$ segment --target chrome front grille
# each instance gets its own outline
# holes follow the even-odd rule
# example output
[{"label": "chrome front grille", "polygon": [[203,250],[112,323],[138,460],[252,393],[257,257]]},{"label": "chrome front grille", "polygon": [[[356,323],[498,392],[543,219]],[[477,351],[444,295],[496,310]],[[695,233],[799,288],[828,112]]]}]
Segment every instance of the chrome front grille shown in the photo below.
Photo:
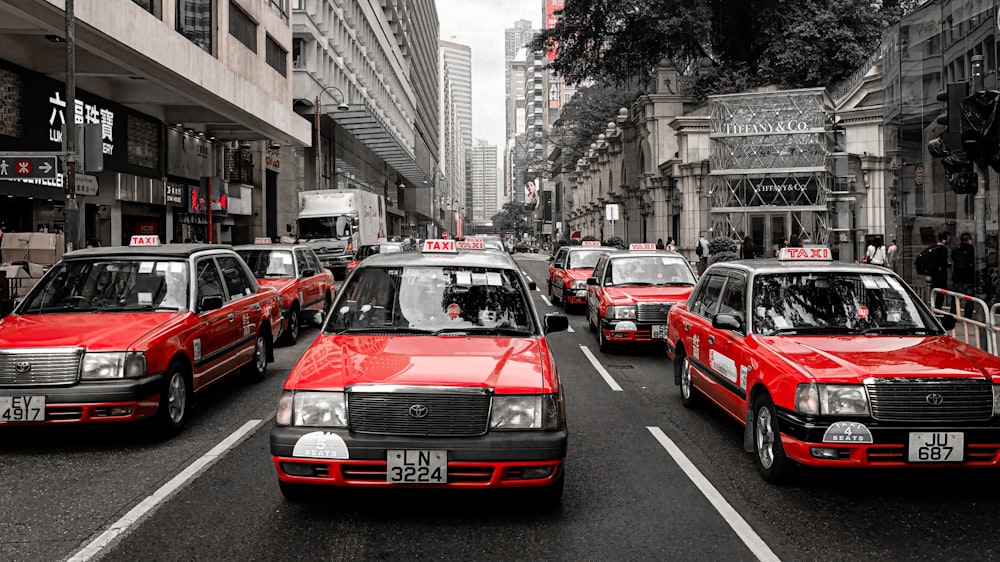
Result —
[{"label": "chrome front grille", "polygon": [[23,386],[47,386],[75,384],[78,380],[81,361],[85,350],[78,348],[41,348],[37,349],[8,349],[0,350],[0,386],[10,387]]},{"label": "chrome front grille", "polygon": [[358,391],[349,389],[347,393],[349,426],[352,431],[370,434],[443,437],[448,436],[479,436],[487,432],[490,417],[491,395],[488,391],[477,389],[458,389],[436,388],[430,391],[420,390],[400,390],[384,392],[370,390]]},{"label": "chrome front grille", "polygon": [[637,303],[636,308],[636,319],[638,322],[657,323],[666,323],[668,312],[673,303]]},{"label": "chrome front grille", "polygon": [[873,418],[883,421],[912,422],[959,422],[982,421],[991,419],[993,410],[992,384],[984,380],[962,379],[879,379],[865,384],[869,396]]}]

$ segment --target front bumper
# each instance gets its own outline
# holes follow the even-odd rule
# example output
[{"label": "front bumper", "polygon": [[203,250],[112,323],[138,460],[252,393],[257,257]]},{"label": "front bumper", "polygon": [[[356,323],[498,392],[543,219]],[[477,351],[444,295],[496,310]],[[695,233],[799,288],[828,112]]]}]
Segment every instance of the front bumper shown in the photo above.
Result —
[{"label": "front bumper", "polygon": [[[339,486],[377,487],[496,488],[544,486],[553,484],[561,472],[567,449],[567,430],[527,432],[498,431],[471,438],[442,438],[357,434],[344,429],[291,427],[275,426],[270,433],[270,448],[279,479],[283,482]],[[387,453],[389,449],[418,450],[447,450],[447,484],[400,484],[387,482]],[[346,445],[346,458],[317,458],[293,455],[296,444],[302,437],[315,432],[333,434]]]},{"label": "front bumper", "polygon": [[330,270],[335,274],[342,275],[346,273],[347,265],[353,261],[353,254],[345,254],[343,255],[326,255],[318,256],[322,266]]},{"label": "front bumper", "polygon": [[[969,466],[990,467],[1000,465],[1000,425],[993,425],[991,421],[980,424],[935,425],[903,424],[887,424],[871,420],[861,421],[872,435],[872,443],[856,443],[824,442],[823,437],[832,422],[807,422],[788,412],[779,411],[778,416],[782,442],[786,457],[803,465],[837,467],[920,467]],[[909,462],[909,436],[911,432],[961,432],[964,438],[963,460],[959,462]],[[816,449],[831,449],[835,451],[836,458],[817,458]]]},{"label": "front bumper", "polygon": [[566,304],[582,306],[587,304],[587,291],[584,289],[567,289],[564,290]]},{"label": "front bumper", "polygon": [[[665,337],[666,326],[666,322],[660,323],[652,323],[602,319],[600,323],[600,328],[603,332],[606,339],[611,342],[630,342],[634,343],[663,342],[664,338],[658,337],[653,339],[652,334],[653,326],[663,326],[663,332]],[[630,323],[636,329],[631,329]]]},{"label": "front bumper", "polygon": [[110,422],[132,421],[149,417],[155,414],[159,405],[163,374],[153,374],[140,379],[93,382],[83,382],[67,387],[10,387],[0,389],[0,396],[45,396],[45,414],[44,421],[6,423],[0,420],[0,428],[28,425],[49,425],[71,423]]}]

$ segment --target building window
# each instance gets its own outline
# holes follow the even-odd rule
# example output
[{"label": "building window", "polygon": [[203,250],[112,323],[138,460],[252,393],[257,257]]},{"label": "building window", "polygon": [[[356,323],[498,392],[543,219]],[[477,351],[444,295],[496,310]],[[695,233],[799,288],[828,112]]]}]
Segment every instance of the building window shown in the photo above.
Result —
[{"label": "building window", "polygon": [[229,33],[253,52],[257,53],[257,24],[241,9],[234,3],[230,1],[229,20]]},{"label": "building window", "polygon": [[268,64],[283,76],[287,76],[287,51],[285,50],[269,36],[266,36],[266,48],[265,57]]},{"label": "building window", "polygon": [[292,0],[292,6],[294,10],[304,10],[305,8],[305,0]]},{"label": "building window", "polygon": [[287,7],[288,9],[288,0],[269,0],[269,4],[274,12],[281,17],[282,21],[288,23]]},{"label": "building window", "polygon": [[133,0],[133,2],[159,19],[162,19],[162,0]]},{"label": "building window", "polygon": [[176,30],[203,50],[209,53],[213,53],[213,0],[177,0],[176,19]]},{"label": "building window", "polygon": [[305,68],[305,40],[300,38],[295,38],[292,45],[293,47],[293,68]]}]

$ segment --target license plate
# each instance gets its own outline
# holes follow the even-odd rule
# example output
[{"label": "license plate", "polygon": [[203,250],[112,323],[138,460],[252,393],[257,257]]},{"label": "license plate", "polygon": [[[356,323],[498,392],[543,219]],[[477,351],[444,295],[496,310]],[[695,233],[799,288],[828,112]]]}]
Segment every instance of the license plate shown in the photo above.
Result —
[{"label": "license plate", "polygon": [[44,395],[28,396],[20,395],[22,396],[0,396],[0,423],[29,422],[44,421],[45,417],[45,401],[46,397]]},{"label": "license plate", "polygon": [[665,339],[667,332],[667,325],[653,325],[651,331],[651,339]]},{"label": "license plate", "polygon": [[960,432],[911,432],[909,436],[909,442],[908,461],[913,462],[962,462],[964,458],[964,434]]},{"label": "license plate", "polygon": [[441,450],[388,450],[387,455],[387,481],[393,483],[424,484],[442,484],[447,483],[447,451]]}]

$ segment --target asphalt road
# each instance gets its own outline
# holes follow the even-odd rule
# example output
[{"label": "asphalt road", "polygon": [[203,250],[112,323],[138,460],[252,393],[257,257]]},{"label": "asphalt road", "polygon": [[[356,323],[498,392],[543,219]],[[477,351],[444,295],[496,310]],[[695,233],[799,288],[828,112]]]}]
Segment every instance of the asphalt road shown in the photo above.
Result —
[{"label": "asphalt road", "polygon": [[[439,493],[427,491],[333,491],[319,494],[312,504],[294,505],[282,500],[268,452],[267,437],[283,377],[317,332],[305,329],[297,346],[277,348],[277,360],[265,382],[250,387],[237,379],[223,383],[201,399],[185,433],[172,441],[154,442],[134,427],[16,428],[0,431],[0,506],[0,560],[61,560],[75,554],[89,560],[501,560],[524,559],[561,560],[917,560],[996,559],[995,514],[1000,512],[1000,499],[992,487],[995,471],[802,471],[792,485],[777,487],[762,482],[742,445],[741,425],[711,409],[683,409],[664,354],[655,346],[602,355],[581,314],[571,314],[572,332],[549,335],[566,391],[571,435],[566,493],[559,510],[539,510],[529,493]],[[518,255],[517,259],[540,287],[535,299],[541,313],[554,310],[545,300],[545,255]],[[239,430],[246,432],[227,449],[215,447]],[[174,490],[175,476],[196,475]],[[100,549],[110,530],[118,535]]]}]

